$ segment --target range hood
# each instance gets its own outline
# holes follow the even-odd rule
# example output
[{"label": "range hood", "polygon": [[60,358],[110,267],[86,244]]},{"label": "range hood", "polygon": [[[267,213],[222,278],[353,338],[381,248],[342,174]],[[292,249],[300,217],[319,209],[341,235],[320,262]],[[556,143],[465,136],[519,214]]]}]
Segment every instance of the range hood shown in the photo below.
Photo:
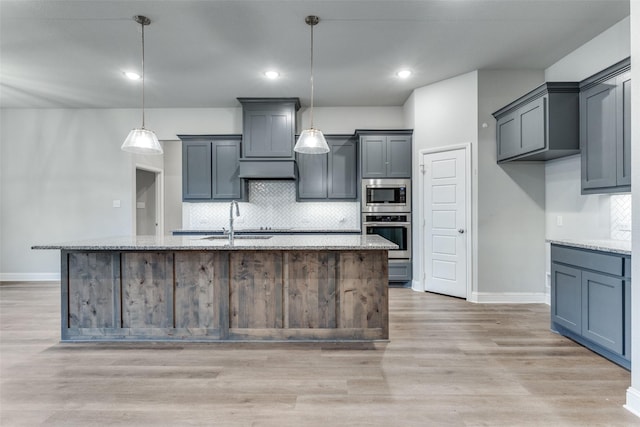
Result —
[{"label": "range hood", "polygon": [[296,169],[294,160],[268,159],[239,159],[239,178],[248,179],[265,179],[296,180]]}]

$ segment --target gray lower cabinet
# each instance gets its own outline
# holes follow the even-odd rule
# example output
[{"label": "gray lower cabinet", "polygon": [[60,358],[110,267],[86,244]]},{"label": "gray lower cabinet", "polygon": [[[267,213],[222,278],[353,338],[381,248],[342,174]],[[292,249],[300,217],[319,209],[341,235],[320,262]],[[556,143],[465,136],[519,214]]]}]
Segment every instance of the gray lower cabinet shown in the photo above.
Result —
[{"label": "gray lower cabinet", "polygon": [[627,59],[581,82],[580,107],[581,176],[582,194],[593,194],[631,191],[631,133],[630,98],[631,94],[630,61]]},{"label": "gray lower cabinet", "polygon": [[630,293],[631,289],[630,266],[630,257],[611,253],[575,248],[553,244],[551,248],[551,328],[580,343],[626,368],[630,369]]},{"label": "gray lower cabinet", "polygon": [[372,131],[356,130],[356,134],[360,139],[361,161],[362,178],[411,178],[412,172],[412,131],[408,130],[392,131]]},{"label": "gray lower cabinet", "polygon": [[297,184],[298,194],[298,200],[334,200],[357,199],[357,146],[356,139],[351,135],[324,135],[331,151],[325,155],[296,153],[296,157],[298,168],[298,180]]},{"label": "gray lower cabinet", "polygon": [[578,83],[570,82],[547,82],[492,114],[496,119],[496,139],[497,159],[498,163],[513,161],[543,161],[579,153],[579,101],[579,88]]},{"label": "gray lower cabinet", "polygon": [[624,344],[623,340],[625,327],[624,322],[624,279],[587,271],[582,271],[582,312],[585,314],[582,319],[582,336],[618,354],[623,354]]},{"label": "gray lower cabinet", "polygon": [[389,278],[389,282],[409,282],[412,278],[412,262],[409,260],[396,260],[390,259],[388,264]]},{"label": "gray lower cabinet", "polygon": [[582,292],[581,275],[581,271],[575,268],[553,263],[551,272],[552,276],[552,318],[553,322],[559,324],[576,333],[581,333],[582,327],[582,305],[581,298]]},{"label": "gray lower cabinet", "polygon": [[239,162],[242,139],[240,135],[178,135],[182,141],[183,165],[182,171],[183,179],[183,201],[192,201],[239,200],[245,198],[244,183],[238,176],[239,172]]}]

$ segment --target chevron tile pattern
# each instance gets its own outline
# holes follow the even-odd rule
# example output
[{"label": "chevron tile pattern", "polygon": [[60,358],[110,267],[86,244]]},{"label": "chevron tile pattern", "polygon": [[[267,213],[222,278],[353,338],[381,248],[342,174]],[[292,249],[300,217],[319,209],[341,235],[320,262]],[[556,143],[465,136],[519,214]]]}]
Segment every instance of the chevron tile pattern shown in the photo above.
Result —
[{"label": "chevron tile pattern", "polygon": [[622,194],[620,195],[612,195],[610,204],[611,214],[611,238],[615,240],[631,240],[632,196],[629,194]]},{"label": "chevron tile pattern", "polygon": [[[360,202],[296,202],[296,189],[294,181],[251,181],[249,185],[249,202],[240,202],[240,216],[236,219],[235,224],[238,229],[258,229],[262,227],[268,227],[274,229],[289,229],[293,228],[315,230],[360,230]],[[222,202],[218,203],[183,203],[183,229],[215,229],[228,228],[229,218],[229,203]]]}]

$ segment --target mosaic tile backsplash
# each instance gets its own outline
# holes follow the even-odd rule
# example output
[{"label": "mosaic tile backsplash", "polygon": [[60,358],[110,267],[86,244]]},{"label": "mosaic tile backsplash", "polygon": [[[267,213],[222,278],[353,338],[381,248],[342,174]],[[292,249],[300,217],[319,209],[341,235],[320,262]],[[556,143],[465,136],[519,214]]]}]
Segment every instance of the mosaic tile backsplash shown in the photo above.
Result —
[{"label": "mosaic tile backsplash", "polygon": [[[262,227],[269,227],[273,229],[289,229],[294,228],[315,230],[358,230],[360,226],[360,202],[296,202],[296,187],[294,181],[249,181],[249,202],[239,202],[240,216],[236,218],[234,224],[237,229],[258,229]],[[229,218],[229,203],[220,202],[216,203],[183,203],[183,229],[215,229],[228,228]]]},{"label": "mosaic tile backsplash", "polygon": [[615,240],[631,240],[632,207],[632,196],[629,194],[623,194],[619,195],[612,195],[610,200],[611,218],[611,238]]}]

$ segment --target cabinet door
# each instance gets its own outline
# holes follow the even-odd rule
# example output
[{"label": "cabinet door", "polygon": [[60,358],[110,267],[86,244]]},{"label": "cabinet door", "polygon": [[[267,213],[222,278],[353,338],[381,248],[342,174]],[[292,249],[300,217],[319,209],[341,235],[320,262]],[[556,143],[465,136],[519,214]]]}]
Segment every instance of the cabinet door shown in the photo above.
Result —
[{"label": "cabinet door", "polygon": [[386,163],[387,161],[386,136],[372,135],[361,136],[362,164],[362,178],[381,178],[386,177],[387,171]]},{"label": "cabinet door", "polygon": [[516,155],[520,153],[520,141],[519,120],[517,120],[517,112],[514,112],[500,118],[496,123],[497,141],[497,159],[502,160]]},{"label": "cabinet door", "polygon": [[330,147],[330,151],[328,157],[328,164],[327,195],[329,199],[357,199],[357,145],[354,138],[342,139],[336,140],[329,139],[328,143]]},{"label": "cabinet door", "polygon": [[591,272],[582,271],[582,336],[606,348],[619,354],[623,354],[624,346],[623,338],[624,334],[624,308],[623,304],[624,290],[624,283],[622,279]]},{"label": "cabinet door", "polygon": [[624,355],[627,360],[631,360],[631,280],[625,280],[624,286],[625,290],[624,299],[625,303],[624,308]]},{"label": "cabinet door", "polygon": [[212,147],[210,141],[190,141],[182,143],[183,155],[182,161],[183,165],[183,200],[203,200],[212,198],[212,177],[211,173],[212,169]]},{"label": "cabinet door", "polygon": [[387,137],[386,157],[387,177],[394,178],[410,178],[412,170],[411,165],[411,137],[404,135],[394,136],[392,135]]},{"label": "cabinet door", "polygon": [[274,106],[268,108],[252,110],[245,109],[243,113],[244,131],[244,157],[276,157],[293,158],[293,141],[294,137],[293,120],[294,111],[286,106]]},{"label": "cabinet door", "polygon": [[616,108],[616,91],[615,78],[595,86],[581,93],[580,100],[580,129],[582,186],[583,190],[603,188],[616,186],[616,155],[615,142],[617,137]]},{"label": "cabinet door", "polygon": [[617,77],[617,130],[618,134],[617,139],[617,186],[627,185],[631,186],[631,90],[631,78],[630,71]]},{"label": "cabinet door", "polygon": [[240,141],[236,140],[217,140],[212,143],[212,161],[213,165],[212,176],[213,199],[242,199],[241,188],[241,180],[238,176],[239,172]]},{"label": "cabinet door", "polygon": [[328,158],[327,154],[311,154],[297,153],[298,177],[297,187],[298,189],[298,199],[326,199],[327,195],[327,166]]},{"label": "cabinet door", "polygon": [[581,272],[577,269],[553,263],[552,262],[551,305],[551,316],[552,322],[556,323],[578,334],[581,334],[582,323]]},{"label": "cabinet door", "polygon": [[546,110],[547,106],[547,96],[537,99],[520,108],[517,113],[520,123],[520,150],[522,154],[546,148],[548,143],[547,140],[547,124],[546,120],[547,116]]}]

